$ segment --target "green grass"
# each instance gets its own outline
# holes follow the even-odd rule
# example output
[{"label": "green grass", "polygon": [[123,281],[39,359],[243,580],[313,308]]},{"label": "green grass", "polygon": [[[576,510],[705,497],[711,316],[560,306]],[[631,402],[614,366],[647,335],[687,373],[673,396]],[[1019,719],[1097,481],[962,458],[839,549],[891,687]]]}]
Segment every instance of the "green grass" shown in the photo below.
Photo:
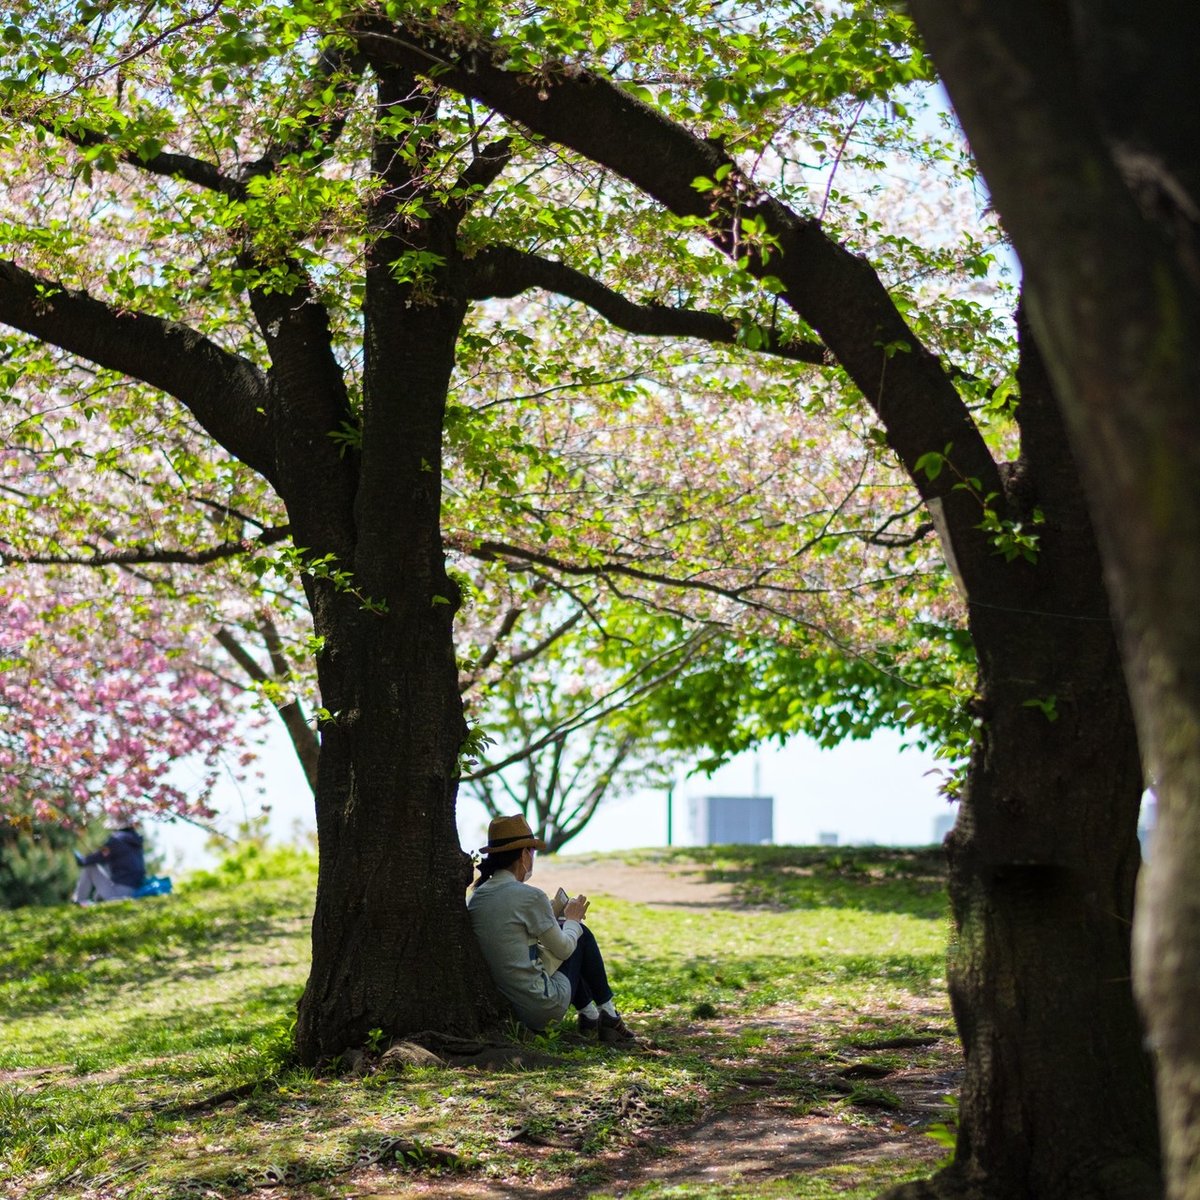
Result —
[{"label": "green grass", "polygon": [[[874,1163],[868,1166],[832,1166],[819,1174],[787,1175],[775,1180],[716,1184],[708,1180],[691,1183],[650,1183],[620,1192],[621,1200],[872,1200],[887,1188],[927,1174],[925,1169],[915,1170],[901,1159]],[[614,1193],[597,1191],[591,1200],[612,1200]]]},{"label": "green grass", "polygon": [[[902,1033],[952,1033],[944,1009],[945,897],[929,856],[880,850],[829,852],[778,847],[689,850],[687,860],[733,884],[744,909],[654,909],[606,897],[593,920],[623,1010],[652,1043],[634,1054],[576,1047],[559,1029],[533,1040],[541,1065],[484,1071],[430,1067],[319,1075],[289,1065],[290,1027],[306,972],[315,865],[310,856],[251,848],[212,872],[194,876],[169,897],[82,909],[63,907],[0,913],[0,1194],[25,1198],[85,1196],[155,1200],[194,1195],[228,1198],[279,1185],[291,1197],[340,1197],[355,1191],[350,1172],[365,1165],[452,1186],[457,1172],[505,1186],[581,1183],[598,1199],[608,1195],[611,1156],[636,1145],[655,1146],[698,1119],[761,1095],[795,1114],[820,1111],[856,1124],[888,1120],[886,1082],[832,1086],[847,1061],[896,1064],[898,1055],[870,1047]],[[915,1161],[841,1167],[755,1184],[647,1184],[627,1195],[644,1200],[714,1196],[726,1200],[869,1195],[917,1170]],[[807,1042],[781,1033],[779,1013],[806,1016],[815,1032]],[[683,851],[658,854],[682,864]]]}]

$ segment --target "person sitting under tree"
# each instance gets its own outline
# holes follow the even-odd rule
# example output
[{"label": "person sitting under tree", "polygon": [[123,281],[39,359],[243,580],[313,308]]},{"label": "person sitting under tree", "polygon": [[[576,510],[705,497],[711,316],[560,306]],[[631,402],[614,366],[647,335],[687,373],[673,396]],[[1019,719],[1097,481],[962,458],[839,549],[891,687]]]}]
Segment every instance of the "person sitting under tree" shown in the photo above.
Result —
[{"label": "person sitting under tree", "polygon": [[74,856],[81,869],[74,895],[74,902],[81,905],[93,903],[93,896],[100,901],[132,897],[145,880],[145,863],[142,837],[133,825],[123,825],[113,831],[103,845],[96,851],[85,856],[76,851]]},{"label": "person sitting under tree", "polygon": [[512,1005],[519,1019],[534,1031],[542,1031],[549,1022],[562,1018],[572,1003],[578,1011],[578,1027],[581,1035],[611,1044],[630,1043],[636,1039],[615,1008],[601,952],[592,932],[582,923],[590,903],[584,895],[567,900],[560,923],[545,893],[526,884],[533,872],[535,851],[545,850],[545,843],[534,836],[523,815],[497,817],[491,821],[477,880],[467,905],[470,921],[495,985]]}]

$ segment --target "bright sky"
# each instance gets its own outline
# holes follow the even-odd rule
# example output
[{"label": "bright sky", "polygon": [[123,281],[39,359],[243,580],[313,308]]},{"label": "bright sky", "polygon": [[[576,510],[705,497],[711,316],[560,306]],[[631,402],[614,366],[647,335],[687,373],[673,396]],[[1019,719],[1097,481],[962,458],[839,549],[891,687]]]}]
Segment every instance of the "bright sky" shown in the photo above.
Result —
[{"label": "bright sky", "polygon": [[[766,795],[774,797],[774,839],[777,843],[816,844],[821,834],[837,834],[839,844],[870,842],[899,845],[922,845],[941,840],[934,822],[956,812],[938,793],[940,765],[924,752],[901,749],[902,739],[895,734],[883,731],[868,741],[848,743],[829,751],[801,738],[785,746],[743,755],[708,779],[699,777],[676,782],[672,808],[674,845],[696,844],[689,818],[691,798],[713,795]],[[275,727],[262,756],[262,796],[256,783],[220,785],[216,799],[221,815],[216,825],[229,833],[266,803],[271,805],[270,831],[275,841],[292,841],[315,829],[312,800],[285,735]],[[667,841],[667,795],[653,790],[602,805],[589,827],[565,849],[565,854],[666,845]],[[154,845],[164,854],[168,870],[181,871],[212,862],[204,832],[184,824],[161,825],[146,823]],[[463,846],[470,851],[486,842],[487,815],[479,804],[460,799],[458,823]]]}]

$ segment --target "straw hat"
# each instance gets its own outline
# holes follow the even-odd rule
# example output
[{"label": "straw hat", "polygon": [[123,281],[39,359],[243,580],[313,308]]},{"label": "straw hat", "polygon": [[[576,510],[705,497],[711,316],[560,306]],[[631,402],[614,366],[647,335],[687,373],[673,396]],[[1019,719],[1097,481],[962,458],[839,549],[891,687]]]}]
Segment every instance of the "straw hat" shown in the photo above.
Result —
[{"label": "straw hat", "polygon": [[488,831],[488,844],[479,851],[484,854],[501,853],[528,848],[545,851],[545,842],[533,836],[532,830],[524,817],[519,815],[492,818]]}]

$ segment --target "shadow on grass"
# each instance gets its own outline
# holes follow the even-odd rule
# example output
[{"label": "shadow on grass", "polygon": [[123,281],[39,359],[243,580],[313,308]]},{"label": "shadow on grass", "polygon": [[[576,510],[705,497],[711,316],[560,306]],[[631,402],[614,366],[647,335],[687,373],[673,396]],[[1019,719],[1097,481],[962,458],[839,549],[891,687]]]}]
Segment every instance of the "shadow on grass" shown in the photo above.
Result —
[{"label": "shadow on grass", "polygon": [[[814,1015],[809,1030],[763,1031],[746,990],[800,970],[814,989],[828,991],[827,983],[921,976],[940,963],[940,955],[845,955],[813,953],[801,957],[760,955],[714,971],[715,959],[647,960],[646,969],[658,976],[657,1001],[669,985],[683,1005],[712,985],[731,1001],[730,1021],[696,1022],[680,1012],[646,1022],[647,1044],[639,1048],[569,1047],[562,1026],[535,1040],[553,1058],[534,1072],[519,1066],[485,1071],[419,1068],[364,1080],[308,1075],[235,1053],[292,1009],[297,989],[276,985],[238,992],[235,999],[157,1017],[144,1011],[110,1021],[105,1030],[115,1062],[126,1061],[120,1094],[93,1093],[111,1129],[141,1122],[148,1091],[176,1103],[151,1105],[162,1124],[139,1124],[138,1140],[117,1144],[83,1171],[93,1189],[150,1165],[150,1195],[231,1194],[276,1187],[274,1194],[326,1194],[305,1185],[332,1183],[362,1167],[443,1196],[455,1196],[455,1179],[469,1180],[482,1162],[505,1162],[510,1180],[487,1178],[488,1193],[500,1198],[530,1194],[528,1171],[542,1172],[537,1192],[545,1198],[582,1197],[581,1175],[611,1184],[627,1164],[635,1170],[644,1145],[678,1142],[717,1119],[711,1137],[733,1136],[718,1119],[761,1093],[778,1112],[804,1113],[818,1107],[853,1106],[860,1123],[879,1110],[877,1089],[841,1081],[842,1051],[861,1041],[912,1033],[913,1017],[901,1011],[855,1012],[850,999],[832,1030]],[[81,1093],[105,1087],[103,1078],[83,1076],[62,1084]],[[81,1181],[73,1169],[41,1194],[61,1195]],[[27,1137],[37,1140],[32,1124],[45,1116],[48,1097],[33,1098]],[[205,1052],[190,1060],[172,1055],[223,1048],[233,1050],[229,1065]],[[180,1150],[201,1145],[218,1149],[182,1158]],[[224,1091],[231,1080],[243,1082],[236,1096]],[[678,1179],[695,1178],[681,1163]]]},{"label": "shadow on grass", "polygon": [[[41,1043],[28,1061],[61,1055],[78,1074],[0,1087],[0,1126],[7,1094],[29,1170],[71,1160],[40,1194],[75,1194],[89,1171],[94,1194],[136,1172],[143,1195],[237,1194],[261,1187],[301,1190],[365,1166],[400,1177],[446,1175],[440,1195],[454,1195],[455,1170],[489,1162],[504,1164],[507,1180],[487,1180],[495,1196],[527,1195],[532,1172],[542,1196],[580,1197],[583,1177],[610,1182],[612,1154],[640,1155],[643,1140],[683,1137],[704,1114],[731,1111],[758,1093],[794,1113],[857,1103],[856,1120],[871,1120],[872,1085],[841,1078],[847,1060],[888,1045],[890,1065],[942,1033],[908,997],[937,995],[945,961],[933,928],[893,932],[910,921],[816,917],[813,936],[790,940],[804,952],[788,955],[770,931],[807,923],[746,912],[677,923],[671,914],[639,915],[656,933],[609,963],[622,1007],[646,1036],[638,1050],[571,1049],[563,1030],[536,1043],[562,1062],[532,1069],[378,1071],[365,1080],[312,1074],[287,1065],[288,1021],[294,1016],[313,890],[310,877],[249,881],[143,902],[0,916],[0,1006],[7,1014],[43,1017],[26,1031]],[[711,846],[679,852],[680,864],[734,884],[742,903],[785,911],[819,907],[941,918],[945,911],[940,851]],[[822,1025],[823,1004],[835,1003],[839,1022]],[[711,938],[675,935],[712,926]]]},{"label": "shadow on grass", "polygon": [[819,847],[725,845],[652,852],[653,860],[701,865],[706,881],[733,885],[735,901],[748,907],[765,907],[781,911],[818,908],[844,908],[864,911],[900,913],[933,920],[947,915],[946,864],[943,848]]},{"label": "shadow on grass", "polygon": [[[279,983],[238,990],[232,999],[222,1002],[209,1002],[194,1009],[158,1014],[147,1012],[135,1013],[106,1023],[102,1055],[104,1059],[116,1062],[213,1050],[234,1050],[247,1046],[286,1019],[294,1016],[301,989],[295,983]],[[197,1075],[207,1077],[213,1073],[211,1064],[197,1066]]]}]

